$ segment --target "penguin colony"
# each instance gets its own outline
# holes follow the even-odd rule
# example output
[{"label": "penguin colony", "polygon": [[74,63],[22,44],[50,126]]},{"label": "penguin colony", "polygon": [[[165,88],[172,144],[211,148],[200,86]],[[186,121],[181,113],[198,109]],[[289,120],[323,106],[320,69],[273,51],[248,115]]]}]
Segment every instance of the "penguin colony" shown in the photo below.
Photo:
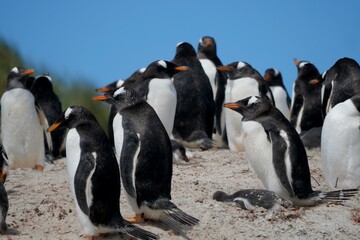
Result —
[{"label": "penguin colony", "polygon": [[[247,158],[265,189],[242,189],[229,194],[219,190],[212,195],[214,200],[237,205],[243,209],[261,207],[275,211],[293,206],[314,206],[325,201],[344,201],[356,194],[360,185],[360,67],[354,59],[342,58],[321,75],[313,63],[294,59],[297,72],[291,99],[285,88],[280,70],[269,68],[262,75],[249,63],[240,60],[224,66],[218,56],[215,39],[206,35],[199,40],[197,52],[190,43],[184,42],[177,44],[174,58],[170,61],[157,60],[138,70],[125,80],[118,80],[104,87],[95,90],[104,94],[92,98],[96,101],[103,101],[111,105],[107,133],[101,128],[93,114],[83,106],[69,106],[63,111],[60,100],[54,91],[51,77],[47,74],[33,77],[34,70],[15,67],[8,74],[6,91],[1,96],[0,216],[0,234],[7,231],[6,217],[9,206],[7,195],[4,185],[7,177],[11,177],[11,170],[18,168],[32,168],[40,171],[55,160],[66,156],[69,185],[73,195],[79,222],[87,239],[93,239],[99,234],[109,232],[120,232],[139,239],[158,239],[158,236],[135,225],[150,220],[170,219],[178,224],[193,227],[199,224],[200,220],[177,207],[175,199],[171,199],[172,170],[174,159],[190,160],[186,149],[192,148],[206,150],[216,147],[238,152],[245,151]],[[320,146],[325,176],[333,192],[313,191],[306,149]],[[124,218],[120,211],[120,200],[121,184],[128,203],[134,212],[134,217]]]}]

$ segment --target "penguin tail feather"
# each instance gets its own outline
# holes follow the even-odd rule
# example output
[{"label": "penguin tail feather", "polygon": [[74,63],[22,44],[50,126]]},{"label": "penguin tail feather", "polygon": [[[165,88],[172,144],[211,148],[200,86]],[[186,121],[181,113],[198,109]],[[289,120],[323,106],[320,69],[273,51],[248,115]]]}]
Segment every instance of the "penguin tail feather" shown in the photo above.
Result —
[{"label": "penguin tail feather", "polygon": [[331,201],[342,201],[349,200],[350,198],[358,193],[358,189],[344,189],[342,190],[338,190],[321,193],[319,195],[320,198],[324,200]]},{"label": "penguin tail feather", "polygon": [[113,220],[109,227],[109,228],[114,229],[118,231],[129,235],[137,239],[148,240],[155,240],[159,239],[159,236],[153,233],[138,227],[128,222],[121,218],[117,218]]},{"label": "penguin tail feather", "polygon": [[154,209],[160,209],[165,213],[171,218],[176,221],[184,225],[191,226],[197,225],[199,222],[198,218],[193,217],[179,209],[176,205],[169,200],[167,199],[158,199],[154,204]]}]

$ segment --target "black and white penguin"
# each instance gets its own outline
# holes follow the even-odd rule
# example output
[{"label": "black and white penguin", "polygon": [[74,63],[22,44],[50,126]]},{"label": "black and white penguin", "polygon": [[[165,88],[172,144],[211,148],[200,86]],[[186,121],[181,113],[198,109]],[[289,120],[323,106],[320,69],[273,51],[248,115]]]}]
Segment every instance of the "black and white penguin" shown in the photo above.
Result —
[{"label": "black and white penguin", "polygon": [[158,236],[135,226],[124,220],[120,212],[119,197],[120,199],[120,174],[118,165],[112,148],[104,131],[100,126],[92,113],[83,107],[77,106],[73,106],[68,108],[48,130],[51,132],[57,129],[66,128],[70,129],[66,138],[66,152],[68,177],[71,189],[74,196],[78,218],[84,232],[88,238],[94,238],[95,234],[113,231],[122,232],[137,238],[144,239],[158,239]]},{"label": "black and white penguin", "polygon": [[270,69],[265,70],[264,79],[266,81],[270,88],[274,99],[275,105],[284,115],[287,119],[290,119],[290,110],[291,100],[285,86],[283,82],[282,76],[280,71],[274,68],[270,68]]},{"label": "black and white penguin", "polygon": [[170,139],[162,123],[154,110],[144,99],[139,96],[135,90],[126,87],[122,87],[112,94],[107,94],[103,96],[94,97],[93,100],[100,101],[105,101],[116,106],[117,109],[122,116],[124,135],[124,143],[121,151],[120,164],[122,181],[128,201],[135,213],[135,217],[128,220],[132,222],[143,222],[144,218],[153,219],[158,219],[163,216],[166,215],[183,224],[191,226],[197,224],[199,220],[181,211],[175,204],[170,201],[171,197],[172,161],[172,152]]},{"label": "black and white penguin", "polygon": [[322,75],[324,79],[322,89],[322,106],[323,116],[325,116],[335,105],[348,99],[360,93],[360,67],[358,63],[353,59],[349,58],[341,58],[328,70]]},{"label": "black and white penguin", "polygon": [[212,139],[213,128],[214,124],[215,104],[213,99],[213,95],[210,82],[200,62],[197,58],[195,50],[192,45],[186,42],[182,42],[177,45],[175,57],[172,62],[180,66],[188,66],[190,70],[179,73],[174,76],[174,84],[177,94],[177,102],[173,132],[174,137],[184,144],[185,147],[194,148],[208,149],[214,146],[214,143]]},{"label": "black and white penguin", "polygon": [[245,190],[240,190],[230,195],[222,191],[216,191],[213,195],[213,199],[217,201],[228,203],[234,203],[243,209],[247,209],[249,210],[254,209],[257,207],[262,207],[274,211],[278,211],[284,208],[288,208],[292,206],[292,203],[285,199],[278,196],[275,192],[261,189],[243,189]]},{"label": "black and white penguin", "polygon": [[[37,76],[37,78],[33,82],[30,90],[34,96],[37,103],[41,108],[44,114],[49,126],[53,124],[56,120],[62,113],[62,107],[60,99],[54,91],[51,77],[48,74]],[[49,144],[45,144],[45,149],[46,159],[51,162],[56,159],[63,157],[61,153],[62,153],[62,148],[65,136],[65,129],[64,129],[51,133],[51,141],[52,145],[51,150],[48,145]]]},{"label": "black and white penguin", "polygon": [[312,63],[305,61],[301,61],[294,59],[298,72],[297,78],[294,83],[293,87],[292,100],[290,112],[290,121],[297,131],[299,133],[309,130],[314,127],[321,127],[323,123],[323,119],[321,111],[321,96],[322,78],[318,70]]},{"label": "black and white penguin", "polygon": [[8,76],[7,88],[1,98],[1,121],[2,125],[1,130],[1,138],[4,149],[8,157],[10,169],[23,168],[34,168],[37,170],[42,170],[45,162],[44,137],[44,131],[47,127],[45,117],[40,107],[36,105],[35,99],[31,92],[24,87],[23,82],[35,71],[23,69],[15,66],[10,72]]},{"label": "black and white penguin", "polygon": [[7,193],[3,183],[4,182],[0,181],[0,234],[2,234],[6,232],[7,228],[6,219],[9,206],[8,201]]},{"label": "black and white penguin", "polygon": [[359,94],[343,102],[336,104],[326,116],[322,130],[321,149],[321,155],[323,163],[325,176],[329,184],[333,188],[360,188],[360,92]]},{"label": "black and white penguin", "polygon": [[215,105],[215,122],[213,138],[215,140],[218,147],[227,147],[227,140],[225,128],[225,118],[223,112],[223,105],[225,97],[225,89],[227,81],[227,76],[225,73],[218,70],[217,67],[223,65],[221,61],[217,55],[217,48],[216,43],[214,38],[209,36],[204,36],[199,40],[197,56],[203,68],[209,79],[212,88]]},{"label": "black and white penguin", "polygon": [[[269,96],[273,101],[273,98],[270,90],[260,73],[249,64],[240,60],[239,62],[234,62],[225,66],[218,67],[219,70],[227,73],[228,77],[228,82],[226,86],[225,97],[225,102],[230,102],[247,97],[252,95],[263,96]],[[242,116],[228,109],[225,109],[225,122],[229,147],[231,151],[238,152],[244,151],[242,131],[241,124],[240,124]]]},{"label": "black and white penguin", "polygon": [[267,98],[256,96],[251,96],[236,102],[225,104],[224,107],[229,108],[243,115],[242,123],[244,139],[244,144],[247,158],[261,181],[267,190],[273,191],[280,196],[290,201],[295,205],[302,206],[310,206],[315,205],[325,200],[345,200],[357,193],[357,189],[345,190],[323,193],[320,191],[312,191],[310,173],[306,152],[299,136],[295,129],[285,117]]}]

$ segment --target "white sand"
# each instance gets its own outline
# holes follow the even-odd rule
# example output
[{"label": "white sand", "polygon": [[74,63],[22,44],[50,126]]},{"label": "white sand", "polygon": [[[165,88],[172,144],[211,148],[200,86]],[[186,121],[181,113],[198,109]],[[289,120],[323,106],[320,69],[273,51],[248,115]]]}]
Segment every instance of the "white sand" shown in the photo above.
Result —
[{"label": "white sand", "polygon": [[[194,151],[190,162],[174,164],[172,191],[173,202],[186,212],[200,219],[200,224],[191,229],[180,230],[169,224],[149,222],[140,226],[159,235],[163,239],[261,239],[360,239],[360,224],[352,220],[352,211],[360,209],[360,198],[359,194],[350,200],[338,205],[332,204],[323,204],[317,207],[296,209],[275,213],[259,208],[254,211],[243,210],[237,207],[212,200],[213,193],[218,189],[230,193],[247,188],[263,188],[261,183],[248,163],[243,153],[233,153],[228,150],[214,150],[205,151]],[[18,169],[11,172],[5,185],[8,192],[10,206],[7,219],[9,230],[5,236],[0,236],[0,239],[80,239],[84,237],[80,226],[77,220],[74,202],[67,182],[66,161],[62,159],[57,161],[54,165],[47,165],[43,172],[39,172],[29,169]],[[330,190],[325,182],[318,148],[309,152],[309,159],[314,189]],[[122,215],[128,217],[133,214],[126,202],[122,189],[121,206]],[[105,239],[129,239],[128,236],[112,234]]]}]

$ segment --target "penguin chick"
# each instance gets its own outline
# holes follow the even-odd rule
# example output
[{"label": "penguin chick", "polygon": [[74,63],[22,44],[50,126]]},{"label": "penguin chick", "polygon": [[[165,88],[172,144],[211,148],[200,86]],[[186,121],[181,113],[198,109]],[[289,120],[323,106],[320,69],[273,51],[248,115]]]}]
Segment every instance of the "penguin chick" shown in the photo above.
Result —
[{"label": "penguin chick", "polygon": [[190,226],[197,224],[199,220],[187,214],[178,208],[175,204],[170,201],[171,197],[172,161],[172,152],[170,139],[162,123],[154,110],[144,99],[139,96],[135,90],[126,87],[122,87],[113,93],[102,96],[94,97],[93,100],[98,101],[105,101],[115,106],[122,117],[124,132],[124,139],[121,152],[120,160],[121,176],[127,198],[130,205],[136,214],[134,218],[128,220],[132,222],[143,222],[144,218],[153,219],[158,219],[166,215],[178,222]]},{"label": "penguin chick", "polygon": [[66,128],[70,129],[66,137],[67,171],[71,189],[74,195],[77,213],[79,221],[85,233],[88,237],[92,238],[98,233],[114,231],[125,233],[136,238],[149,240],[152,239],[158,239],[158,236],[135,226],[124,220],[120,212],[120,206],[119,202],[120,194],[120,175],[119,168],[113,150],[105,133],[98,123],[93,114],[85,108],[78,106],[73,106],[68,108],[47,131],[51,132],[57,129]]},{"label": "penguin chick", "polygon": [[310,173],[306,152],[303,144],[298,134],[295,129],[282,113],[275,107],[271,103],[267,98],[256,96],[251,96],[236,102],[225,104],[224,107],[231,109],[239,113],[243,116],[241,124],[244,132],[244,144],[247,158],[267,190],[273,191],[280,196],[290,201],[295,205],[302,206],[312,206],[320,203],[325,200],[333,201],[346,200],[357,193],[357,189],[350,189],[330,192],[312,191]]},{"label": "penguin chick", "polygon": [[247,210],[253,209],[256,207],[262,207],[274,211],[279,211],[283,207],[287,208],[292,206],[292,203],[287,200],[282,198],[272,191],[265,190],[259,189],[243,189],[245,190],[240,190],[230,195],[229,195],[222,191],[218,191],[214,193],[213,198],[214,200],[227,203],[234,203],[243,209],[249,209]]}]

